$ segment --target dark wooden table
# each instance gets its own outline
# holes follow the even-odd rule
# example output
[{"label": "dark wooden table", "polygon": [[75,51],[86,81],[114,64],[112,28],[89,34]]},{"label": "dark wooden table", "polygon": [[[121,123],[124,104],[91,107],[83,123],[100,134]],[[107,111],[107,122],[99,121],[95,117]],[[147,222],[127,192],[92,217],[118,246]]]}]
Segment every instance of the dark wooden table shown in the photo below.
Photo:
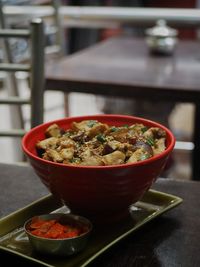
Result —
[{"label": "dark wooden table", "polygon": [[[200,255],[199,250],[200,230],[200,199],[199,195],[200,187],[200,183],[193,181],[178,181],[166,179],[160,179],[154,184],[153,188],[165,192],[176,195],[183,198],[183,203],[179,206],[169,211],[152,221],[135,233],[121,241],[93,262],[91,266],[98,267],[124,267],[141,266],[156,267],[160,266],[187,267],[200,267]],[[13,165],[0,164],[0,186],[1,190],[0,199],[0,218],[18,209],[47,194],[47,191],[34,173],[31,167],[25,167]],[[13,258],[16,266],[28,266],[23,263],[22,258],[0,252],[1,266],[13,266],[12,262]]]},{"label": "dark wooden table", "polygon": [[139,39],[123,37],[116,37],[108,40],[81,51],[63,59],[62,59],[46,65],[46,90],[57,90],[65,92],[75,92],[90,93],[98,95],[105,95],[138,98],[155,101],[191,102],[195,104],[194,131],[193,141],[195,146],[193,153],[193,169],[193,179],[199,179],[200,175],[200,166],[199,162],[200,154],[200,129],[199,125],[200,119],[200,46],[199,42],[189,41],[180,41],[173,56],[165,57],[156,57],[149,54],[146,44],[144,39]]}]

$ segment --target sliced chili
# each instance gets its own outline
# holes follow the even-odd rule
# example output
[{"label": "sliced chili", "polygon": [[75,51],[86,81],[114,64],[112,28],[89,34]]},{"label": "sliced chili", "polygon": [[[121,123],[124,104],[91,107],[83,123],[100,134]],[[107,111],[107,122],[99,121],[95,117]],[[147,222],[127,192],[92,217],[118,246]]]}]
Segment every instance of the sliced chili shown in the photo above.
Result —
[{"label": "sliced chili", "polygon": [[77,225],[61,224],[59,221],[55,220],[43,220],[38,218],[34,218],[31,222],[28,230],[34,235],[41,237],[54,239],[71,238],[76,237],[80,235],[88,230],[86,227],[76,226]]}]

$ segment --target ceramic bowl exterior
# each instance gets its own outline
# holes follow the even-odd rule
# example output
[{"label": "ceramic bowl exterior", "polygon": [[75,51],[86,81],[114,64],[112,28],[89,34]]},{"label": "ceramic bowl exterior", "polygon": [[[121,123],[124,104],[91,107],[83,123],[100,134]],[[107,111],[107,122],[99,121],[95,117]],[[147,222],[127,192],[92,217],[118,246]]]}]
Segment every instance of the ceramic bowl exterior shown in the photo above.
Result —
[{"label": "ceramic bowl exterior", "polygon": [[[83,116],[66,118],[42,124],[30,130],[24,137],[22,141],[22,147],[36,173],[44,184],[54,196],[58,198],[70,208],[73,213],[79,214],[87,217],[94,221],[113,220],[118,219],[128,213],[129,206],[140,199],[158,177],[162,171],[175,145],[175,139],[171,131],[162,125],[152,121],[137,117],[121,115],[95,115],[93,116]],[[37,142],[45,138],[44,132],[52,123],[56,123],[61,127],[65,129],[70,128],[71,123],[74,121],[78,122],[83,120],[98,120],[103,123],[118,126],[127,124],[142,123],[147,126],[159,127],[166,131],[166,150],[160,154],[146,160],[135,163],[107,166],[82,166],[66,165],[45,160],[37,156],[36,147]]]}]

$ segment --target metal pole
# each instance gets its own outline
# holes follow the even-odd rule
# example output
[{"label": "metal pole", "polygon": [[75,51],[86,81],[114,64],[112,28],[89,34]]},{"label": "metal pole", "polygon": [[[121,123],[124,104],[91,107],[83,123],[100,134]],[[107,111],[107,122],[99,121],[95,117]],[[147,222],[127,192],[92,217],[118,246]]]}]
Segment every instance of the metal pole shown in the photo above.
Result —
[{"label": "metal pole", "polygon": [[44,76],[44,48],[45,44],[44,31],[44,27],[42,19],[38,18],[32,21],[31,26],[31,37],[32,41],[31,56],[31,128],[34,127],[43,122],[44,112],[44,83],[45,85]]},{"label": "metal pole", "polygon": [[59,0],[52,0],[52,4],[54,8],[54,16],[56,28],[56,42],[57,44],[60,48],[60,53],[59,53],[61,56],[65,54],[66,52],[66,48],[65,41],[64,32],[61,25],[61,18],[59,13],[59,9],[61,5],[61,1]]},{"label": "metal pole", "polygon": [[[92,7],[86,6],[82,7],[78,6],[66,6],[62,5],[59,9],[59,13],[62,19],[62,23],[66,25],[71,22],[71,26],[73,25],[79,27],[85,20],[90,24],[95,22],[106,22],[131,23],[136,26],[138,25],[140,26],[144,25],[145,26],[154,24],[156,20],[162,19],[166,20],[170,24],[176,26],[187,26],[189,27],[200,26],[200,9],[176,8],[146,8],[124,7]],[[38,7],[34,6],[8,6],[10,5],[4,7],[4,13],[8,15],[10,20],[19,20],[19,18],[24,19],[29,19],[37,16],[44,17],[51,17],[54,13],[54,8],[51,6],[42,6]]]}]

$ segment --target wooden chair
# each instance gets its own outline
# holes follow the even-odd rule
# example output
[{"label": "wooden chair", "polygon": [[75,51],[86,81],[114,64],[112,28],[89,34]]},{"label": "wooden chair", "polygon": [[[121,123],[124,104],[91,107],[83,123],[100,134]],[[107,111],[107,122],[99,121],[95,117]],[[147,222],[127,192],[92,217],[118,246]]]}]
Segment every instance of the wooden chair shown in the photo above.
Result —
[{"label": "wooden chair", "polygon": [[[47,65],[54,60],[65,57],[67,48],[66,43],[65,36],[65,32],[61,24],[61,18],[59,13],[59,9],[61,6],[61,0],[46,0],[44,1],[27,1],[27,6],[31,9],[42,7],[50,8],[52,14],[45,15],[41,15],[45,25],[44,29],[45,39],[45,61]],[[6,27],[10,28],[13,26],[15,27],[16,24],[20,25],[21,28],[26,28],[28,24],[29,19],[30,15],[22,19],[21,19],[20,15],[14,23],[5,13],[6,2],[3,3],[2,0],[0,0],[0,21],[4,28]],[[68,95],[66,92],[63,97],[63,102],[65,115],[68,116],[69,114]],[[11,82],[12,90],[15,95],[19,95],[19,90],[17,86],[15,77],[11,77]],[[20,107],[17,111],[18,121],[22,126],[24,123],[24,121]],[[6,48],[6,52],[9,58],[11,62],[13,59],[10,49]],[[20,7],[17,4],[11,6],[14,8]],[[34,18],[38,14],[35,14],[30,16]]]},{"label": "wooden chair", "polygon": [[[0,38],[4,40],[5,47],[8,46],[8,38],[23,38],[28,39],[31,47],[30,54],[30,60],[28,64],[18,63],[9,62],[8,58],[4,58],[7,62],[0,63],[0,71],[8,72],[8,75],[15,73],[19,71],[28,72],[30,76],[30,96],[27,98],[23,98],[19,95],[15,96],[11,96],[0,98],[0,104],[13,106],[30,105],[30,126],[31,128],[43,122],[43,109],[44,87],[44,38],[43,21],[39,18],[33,20],[30,24],[30,28],[26,30],[16,29],[0,29]],[[22,127],[5,130],[0,130],[0,137],[22,137],[26,131],[23,126]],[[2,114],[0,118],[3,118]]]}]

